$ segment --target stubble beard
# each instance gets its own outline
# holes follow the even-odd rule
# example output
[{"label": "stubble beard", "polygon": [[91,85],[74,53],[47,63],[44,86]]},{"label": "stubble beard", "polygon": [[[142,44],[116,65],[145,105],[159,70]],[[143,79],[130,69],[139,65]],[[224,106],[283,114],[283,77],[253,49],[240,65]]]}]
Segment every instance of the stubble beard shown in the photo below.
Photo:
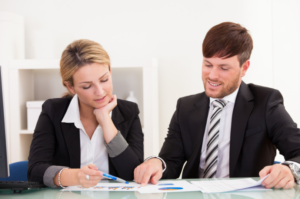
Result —
[{"label": "stubble beard", "polygon": [[208,78],[207,78],[204,83],[203,81],[205,92],[208,97],[221,99],[224,98],[224,97],[229,95],[235,91],[240,85],[239,79],[240,73],[239,73],[232,82],[218,93],[214,94],[209,94],[207,90],[209,90],[205,87],[207,86],[206,81],[208,84]]}]

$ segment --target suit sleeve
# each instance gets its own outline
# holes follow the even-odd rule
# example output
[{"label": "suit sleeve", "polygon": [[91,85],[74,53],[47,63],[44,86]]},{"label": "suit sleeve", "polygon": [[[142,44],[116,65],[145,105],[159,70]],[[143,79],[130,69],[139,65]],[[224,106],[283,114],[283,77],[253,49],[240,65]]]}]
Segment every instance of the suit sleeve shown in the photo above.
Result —
[{"label": "suit sleeve", "polygon": [[181,137],[181,133],[179,120],[180,116],[180,98],[177,103],[177,106],[176,110],[173,115],[170,123],[168,133],[162,148],[159,154],[159,158],[160,156],[165,162],[167,166],[167,168],[163,174],[163,178],[167,179],[171,179],[178,178],[180,175],[182,168],[183,165],[186,160],[185,154],[184,151],[183,142]]},{"label": "suit sleeve", "polygon": [[284,156],[286,161],[292,161],[300,163],[300,131],[296,123],[292,119],[286,110],[283,104],[283,98],[280,92],[276,90],[274,90],[269,97],[267,104],[266,118],[268,131],[272,140],[272,143],[279,149],[280,153]]},{"label": "suit sleeve", "polygon": [[46,101],[42,107],[42,111],[40,115],[33,135],[33,139],[30,148],[28,167],[28,171],[27,176],[28,176],[28,180],[32,181],[43,182],[43,178],[44,174],[48,167],[53,166],[53,158],[55,150],[56,145],[56,141],[53,124],[50,118],[49,113],[51,110],[51,101]]},{"label": "suit sleeve", "polygon": [[139,114],[139,110],[136,104],[135,105],[134,110],[135,114],[134,118],[129,128],[128,134],[126,138],[128,145],[126,149],[123,152],[116,156],[111,158],[111,161],[115,168],[118,173],[118,177],[122,178],[126,180],[133,180],[134,178],[133,173],[134,175],[134,169],[143,162],[144,157],[143,144],[144,135],[143,134],[141,125],[140,120],[138,114]]}]

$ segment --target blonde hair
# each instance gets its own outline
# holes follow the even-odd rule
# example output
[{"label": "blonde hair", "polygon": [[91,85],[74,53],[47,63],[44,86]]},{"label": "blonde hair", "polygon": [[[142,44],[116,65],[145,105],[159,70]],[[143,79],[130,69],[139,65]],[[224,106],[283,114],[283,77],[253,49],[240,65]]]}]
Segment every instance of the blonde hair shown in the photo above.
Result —
[{"label": "blonde hair", "polygon": [[[85,39],[81,39],[75,41],[68,45],[64,51],[63,51],[60,62],[60,73],[62,78],[62,82],[65,87],[68,88],[65,84],[66,81],[71,86],[73,86],[73,74],[81,67],[88,64],[96,63],[103,64],[107,64],[109,68],[109,72],[111,70],[110,67],[110,59],[108,54],[107,53],[99,43],[89,40]],[[73,96],[73,95],[69,90],[63,97],[69,96]]]}]

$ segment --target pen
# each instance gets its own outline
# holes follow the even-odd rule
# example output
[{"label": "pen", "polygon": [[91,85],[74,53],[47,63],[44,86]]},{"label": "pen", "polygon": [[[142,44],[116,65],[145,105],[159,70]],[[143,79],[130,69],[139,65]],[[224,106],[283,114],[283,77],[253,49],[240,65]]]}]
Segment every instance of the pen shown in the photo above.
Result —
[{"label": "pen", "polygon": [[128,182],[120,178],[113,176],[109,174],[103,173],[103,176],[107,178],[111,179],[118,182],[129,184]]}]

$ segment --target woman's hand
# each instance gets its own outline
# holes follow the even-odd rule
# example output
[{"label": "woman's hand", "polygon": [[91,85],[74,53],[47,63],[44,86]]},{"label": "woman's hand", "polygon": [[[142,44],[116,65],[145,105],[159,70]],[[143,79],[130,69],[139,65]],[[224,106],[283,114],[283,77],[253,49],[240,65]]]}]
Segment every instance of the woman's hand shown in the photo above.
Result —
[{"label": "woman's hand", "polygon": [[94,113],[98,122],[101,125],[99,126],[103,126],[106,120],[110,118],[109,114],[117,105],[117,97],[116,95],[112,95],[110,100],[108,104],[100,108],[94,110]]},{"label": "woman's hand", "polygon": [[116,95],[113,95],[107,105],[100,108],[94,110],[94,113],[98,122],[102,128],[105,141],[108,143],[117,135],[118,131],[115,126],[109,114],[117,105],[117,99]]},{"label": "woman's hand", "polygon": [[90,187],[95,186],[101,181],[103,173],[100,171],[98,171],[98,168],[93,164],[88,164],[90,165],[83,166],[78,173],[78,177],[80,185],[85,188],[89,188]]}]

